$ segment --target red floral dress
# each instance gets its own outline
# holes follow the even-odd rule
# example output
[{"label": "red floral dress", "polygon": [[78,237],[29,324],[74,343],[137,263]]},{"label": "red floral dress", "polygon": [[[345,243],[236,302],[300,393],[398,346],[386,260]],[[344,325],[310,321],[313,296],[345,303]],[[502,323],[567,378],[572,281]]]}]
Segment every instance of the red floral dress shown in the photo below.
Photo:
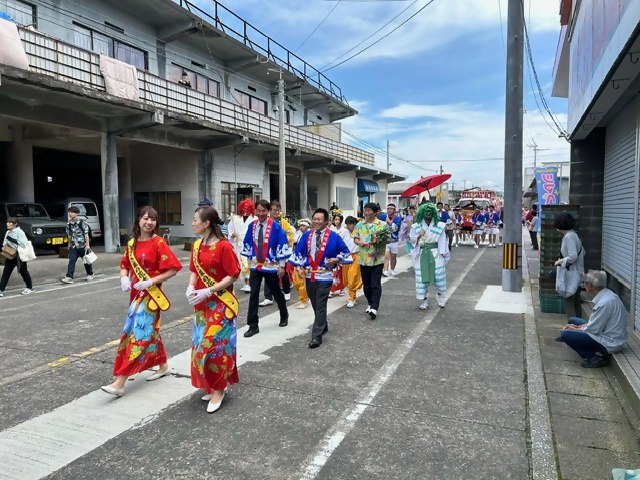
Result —
[{"label": "red floral dress", "polygon": [[[160,309],[153,310],[148,306],[151,298],[146,290],[141,291],[131,288],[130,303],[115,361],[114,370],[114,376],[129,376],[167,362],[167,358],[164,346],[159,332],[160,326]],[[163,238],[154,235],[150,240],[136,242],[134,249],[134,255],[140,265],[151,278],[172,269],[179,271],[183,266]],[[133,271],[129,258],[129,245],[120,263],[120,268],[128,270],[132,285],[141,280]]]},{"label": "red floral dress", "polygon": [[[237,383],[239,379],[236,362],[236,323],[237,315],[215,295],[194,306],[191,364],[191,382],[194,387],[205,389],[206,393],[210,393],[214,390],[222,390],[229,384]],[[214,246],[201,244],[198,254],[198,262],[204,271],[218,283],[227,276],[239,277],[241,271],[241,267],[232,245],[226,240],[219,240]],[[190,270],[197,275],[195,289],[207,288],[197,273],[192,252]]]}]

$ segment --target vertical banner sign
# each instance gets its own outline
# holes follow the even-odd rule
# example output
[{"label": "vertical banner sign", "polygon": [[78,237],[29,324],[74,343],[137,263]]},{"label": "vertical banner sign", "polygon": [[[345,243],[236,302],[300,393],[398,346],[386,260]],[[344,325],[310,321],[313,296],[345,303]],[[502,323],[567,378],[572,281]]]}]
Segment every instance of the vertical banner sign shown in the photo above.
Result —
[{"label": "vertical banner sign", "polygon": [[559,191],[558,170],[558,166],[550,166],[548,167],[537,167],[534,171],[536,181],[538,196],[538,202],[540,206],[545,205],[556,205],[560,203]]}]

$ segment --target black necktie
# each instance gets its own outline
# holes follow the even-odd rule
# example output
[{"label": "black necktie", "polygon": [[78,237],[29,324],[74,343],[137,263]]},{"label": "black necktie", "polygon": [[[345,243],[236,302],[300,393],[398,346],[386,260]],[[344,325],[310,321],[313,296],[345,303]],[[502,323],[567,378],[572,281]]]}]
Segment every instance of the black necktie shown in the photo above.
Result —
[{"label": "black necktie", "polygon": [[320,250],[321,246],[321,231],[317,231],[316,234],[316,252],[315,250],[316,256]]},{"label": "black necktie", "polygon": [[264,252],[263,248],[264,238],[263,229],[263,225],[261,222],[259,225],[258,235],[257,246],[258,246],[257,257],[258,262],[263,262],[264,260]]}]

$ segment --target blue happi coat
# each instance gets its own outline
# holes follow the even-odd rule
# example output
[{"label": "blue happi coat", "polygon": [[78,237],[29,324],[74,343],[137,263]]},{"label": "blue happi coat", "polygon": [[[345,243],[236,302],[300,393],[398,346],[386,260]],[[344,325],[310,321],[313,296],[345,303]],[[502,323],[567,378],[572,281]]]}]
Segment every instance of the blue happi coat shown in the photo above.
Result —
[{"label": "blue happi coat", "polygon": [[269,239],[267,255],[262,264],[258,264],[257,255],[254,248],[254,231],[259,222],[257,219],[247,228],[241,252],[242,255],[248,258],[250,270],[254,271],[259,270],[272,273],[278,271],[278,266],[285,266],[287,259],[291,256],[292,252],[288,242],[286,234],[279,222],[273,221]]},{"label": "blue happi coat", "polygon": [[[327,267],[325,264],[325,258],[338,258],[340,264],[351,264],[353,261],[350,251],[348,247],[338,233],[330,231],[323,257],[315,274],[315,278],[313,282],[319,284],[331,284],[333,281],[333,266]],[[315,234],[315,230],[309,230],[303,234],[298,242],[294,253],[288,261],[296,267],[301,267],[307,270],[306,274],[306,278],[311,280],[312,276],[312,268],[309,256],[308,245],[309,234]]]}]

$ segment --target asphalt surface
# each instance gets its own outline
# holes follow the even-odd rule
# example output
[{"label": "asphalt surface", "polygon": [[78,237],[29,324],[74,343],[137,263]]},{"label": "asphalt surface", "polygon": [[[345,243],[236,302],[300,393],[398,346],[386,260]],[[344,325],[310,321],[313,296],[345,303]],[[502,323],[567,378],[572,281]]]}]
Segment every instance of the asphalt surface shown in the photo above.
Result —
[{"label": "asphalt surface", "polygon": [[[417,309],[411,268],[405,270],[398,278],[385,280],[378,319],[372,322],[364,312],[363,298],[354,309],[346,309],[344,298],[330,299],[329,331],[319,349],[309,350],[309,309],[301,312],[290,302],[290,327],[278,330],[275,306],[262,308],[261,334],[239,344],[239,355],[262,342],[264,353],[250,356],[240,367],[240,383],[232,387],[219,412],[207,416],[197,390],[165,406],[157,395],[158,413],[142,419],[129,428],[50,473],[49,479],[111,478],[344,479],[448,479],[605,478],[583,474],[560,455],[561,470],[553,461],[553,454],[573,446],[568,442],[538,446],[538,430],[546,427],[529,405],[547,405],[547,391],[531,389],[530,379],[544,374],[527,358],[527,315],[475,310],[486,286],[501,284],[501,249],[461,247],[453,249],[446,275],[451,293],[444,309],[437,308],[431,291],[432,307],[426,312]],[[37,291],[29,296],[20,296],[21,280],[15,273],[4,298],[0,300],[0,364],[4,372],[0,381],[0,443],[11,432],[92,394],[110,381],[115,349],[127,306],[127,296],[120,291],[117,276],[119,254],[99,254],[95,280],[87,284],[80,273],[71,287],[57,283],[67,267],[64,259],[41,257],[30,265]],[[185,268],[165,285],[173,307],[163,315],[162,335],[170,358],[191,348],[190,308],[183,297],[188,273]],[[136,404],[149,391],[147,402],[157,401],[151,391],[189,380],[177,372],[152,384],[135,382],[130,393],[115,401],[123,416],[134,415]],[[239,329],[245,325],[248,295],[240,293]],[[540,448],[552,451],[551,466],[538,463]],[[0,462],[0,478],[9,478],[9,467]],[[566,430],[566,424],[553,417],[553,425]],[[189,252],[175,250],[186,263]],[[617,458],[622,462],[636,458],[631,454]],[[94,407],[96,418],[101,419],[101,407]],[[601,464],[597,475],[609,466]],[[72,410],[68,422],[76,421]],[[408,256],[400,262],[407,268]],[[45,460],[47,451],[38,453]]]}]

